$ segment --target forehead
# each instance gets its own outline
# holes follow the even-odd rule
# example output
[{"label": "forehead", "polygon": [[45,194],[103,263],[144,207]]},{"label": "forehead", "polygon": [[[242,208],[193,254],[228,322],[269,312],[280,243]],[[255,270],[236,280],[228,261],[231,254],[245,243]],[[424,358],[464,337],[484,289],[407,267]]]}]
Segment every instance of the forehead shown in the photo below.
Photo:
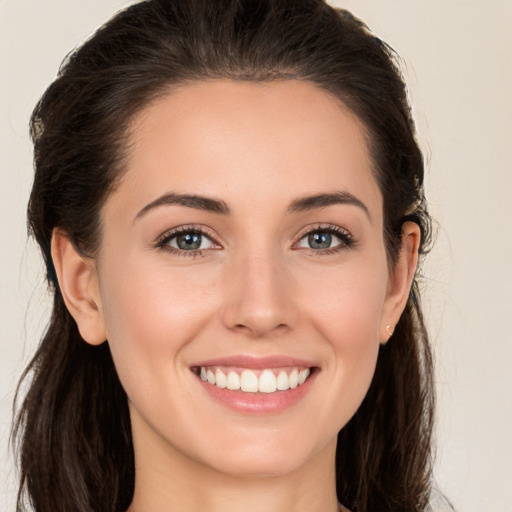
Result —
[{"label": "forehead", "polygon": [[297,196],[341,189],[356,194],[379,210],[381,199],[373,174],[364,127],[358,118],[336,97],[310,83],[292,80],[261,83],[215,80],[184,85],[156,100],[135,117],[130,130],[130,147],[126,172],[119,191],[135,194],[141,203],[153,200],[156,194],[167,192],[189,192],[235,200],[256,201],[262,194],[268,203],[273,197],[280,202],[291,201]]}]

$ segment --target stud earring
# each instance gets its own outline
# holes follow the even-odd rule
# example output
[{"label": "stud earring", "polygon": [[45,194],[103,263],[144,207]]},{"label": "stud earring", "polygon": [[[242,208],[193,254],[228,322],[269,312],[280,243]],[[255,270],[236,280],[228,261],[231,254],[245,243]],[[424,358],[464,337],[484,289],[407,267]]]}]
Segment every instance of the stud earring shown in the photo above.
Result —
[{"label": "stud earring", "polygon": [[392,330],[390,325],[388,325],[386,326],[386,330],[387,334],[391,337],[392,336],[394,331]]}]

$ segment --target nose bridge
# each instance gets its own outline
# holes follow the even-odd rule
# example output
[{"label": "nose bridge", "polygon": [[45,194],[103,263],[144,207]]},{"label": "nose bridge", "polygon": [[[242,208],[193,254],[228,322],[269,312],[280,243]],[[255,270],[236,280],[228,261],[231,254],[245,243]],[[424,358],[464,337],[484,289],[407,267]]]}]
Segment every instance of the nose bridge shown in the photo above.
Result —
[{"label": "nose bridge", "polygon": [[279,329],[291,326],[294,321],[293,306],[286,277],[287,273],[283,260],[276,249],[269,244],[263,244],[256,248],[252,246],[240,251],[235,255],[227,279],[227,298],[224,311],[224,322],[228,328],[244,331],[258,337]]}]

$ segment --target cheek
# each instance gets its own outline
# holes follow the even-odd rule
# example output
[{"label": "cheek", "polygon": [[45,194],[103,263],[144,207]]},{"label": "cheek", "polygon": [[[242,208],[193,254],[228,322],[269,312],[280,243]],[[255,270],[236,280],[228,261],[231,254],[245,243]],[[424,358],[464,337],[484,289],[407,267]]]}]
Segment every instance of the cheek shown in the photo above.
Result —
[{"label": "cheek", "polygon": [[343,265],[328,270],[322,269],[306,272],[302,275],[301,294],[305,312],[309,310],[318,330],[324,333],[324,337],[332,343],[333,347],[348,351],[360,351],[367,343],[374,344],[379,342],[379,329],[385,301],[388,283],[386,262],[384,258],[354,258],[352,264]]},{"label": "cheek", "polygon": [[101,285],[102,306],[107,330],[111,338],[117,338],[121,333],[134,343],[156,345],[158,341],[165,340],[165,346],[169,345],[178,333],[179,338],[186,337],[186,331],[193,331],[201,322],[200,312],[208,311],[209,305],[213,300],[208,290],[213,288],[204,285],[204,276],[194,273],[169,268],[163,263],[151,261],[148,263],[141,257],[130,260],[125,258],[122,265],[115,265],[115,261],[105,263]]},{"label": "cheek", "polygon": [[381,262],[375,260],[372,265],[356,265],[335,271],[323,277],[324,286],[318,286],[319,282],[313,274],[309,273],[309,293],[303,297],[305,311],[309,311],[309,318],[325,343],[327,343],[330,356],[326,361],[326,371],[323,376],[330,381],[325,386],[333,391],[325,397],[326,415],[335,410],[335,416],[330,416],[334,428],[344,425],[356,411],[364,398],[373,378],[380,345],[379,332],[387,286],[387,268],[385,260]]},{"label": "cheek", "polygon": [[119,376],[128,393],[144,391],[144,385],[156,379],[163,381],[158,384],[164,386],[172,386],[176,377],[176,371],[183,348],[197,336],[210,316],[216,300],[211,293],[206,293],[204,285],[200,287],[201,277],[196,275],[192,280],[182,278],[183,273],[170,272],[168,268],[145,264],[125,258],[123,265],[105,265],[104,279],[100,280],[102,289],[102,307],[107,337]]}]

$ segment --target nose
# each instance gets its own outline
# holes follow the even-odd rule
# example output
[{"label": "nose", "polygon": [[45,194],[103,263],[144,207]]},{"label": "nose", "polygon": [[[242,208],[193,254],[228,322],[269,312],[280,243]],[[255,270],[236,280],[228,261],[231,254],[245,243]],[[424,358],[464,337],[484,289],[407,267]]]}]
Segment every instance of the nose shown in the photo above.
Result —
[{"label": "nose", "polygon": [[240,255],[233,264],[228,273],[225,290],[226,298],[222,314],[224,325],[231,330],[242,333],[254,338],[261,338],[289,330],[296,323],[297,313],[293,301],[292,280],[286,271],[285,266],[279,259],[271,254]]}]

